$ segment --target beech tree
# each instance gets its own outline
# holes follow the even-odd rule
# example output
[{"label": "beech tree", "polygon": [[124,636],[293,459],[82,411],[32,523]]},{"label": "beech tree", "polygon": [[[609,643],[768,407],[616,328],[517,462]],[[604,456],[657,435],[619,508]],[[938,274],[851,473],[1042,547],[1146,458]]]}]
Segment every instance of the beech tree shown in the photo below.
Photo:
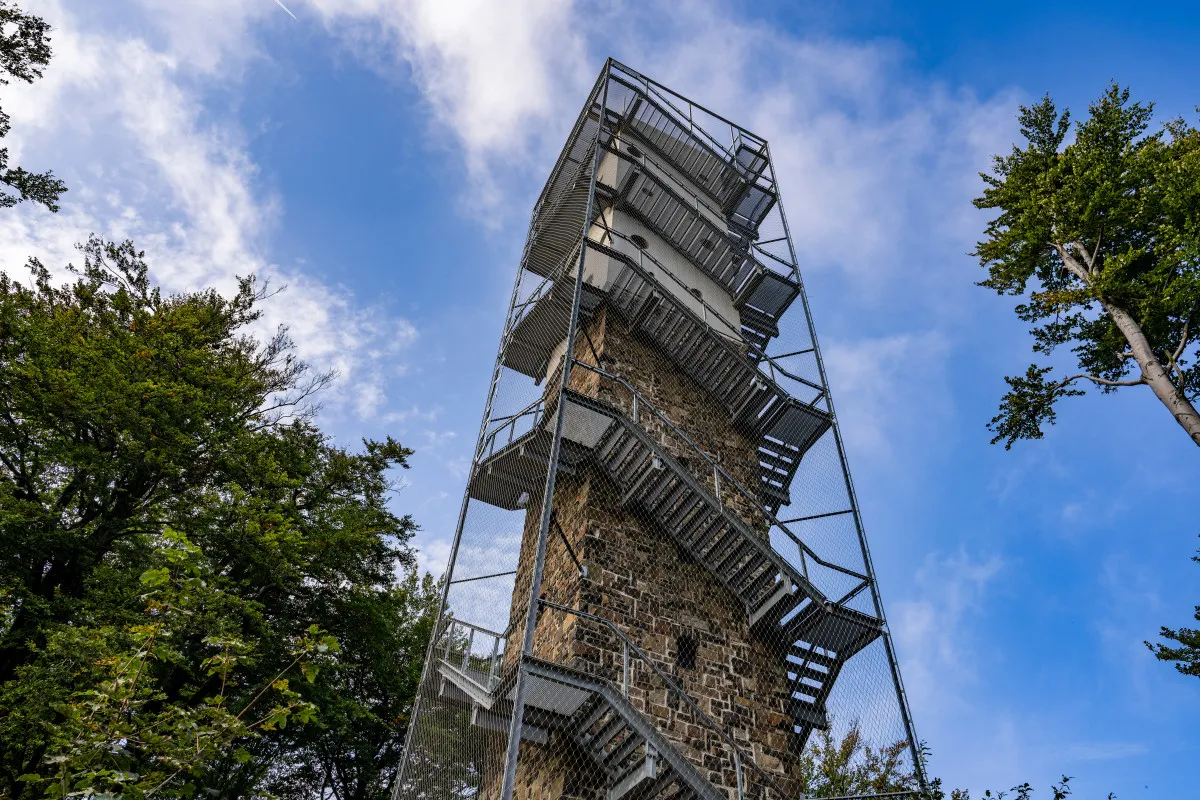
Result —
[{"label": "beech tree", "polygon": [[390,468],[404,467],[411,452],[392,439],[365,442],[358,452],[338,446],[315,425],[313,399],[329,379],[299,362],[284,330],[262,342],[249,334],[264,291],[248,278],[228,298],[212,290],[166,296],[153,286],[144,256],[132,246],[93,239],[82,246],[83,263],[72,283],[59,286],[36,260],[25,282],[0,272],[0,798],[67,797],[309,797],[309,791],[273,791],[293,775],[333,774],[341,799],[380,800],[393,780],[432,618],[433,585],[414,578],[413,521],[390,510]]},{"label": "beech tree", "polygon": [[1031,364],[1024,374],[1006,378],[1009,389],[989,427],[1008,449],[1019,439],[1041,439],[1044,425],[1055,423],[1058,400],[1083,393],[1087,386],[1107,393],[1131,386],[1149,389],[1196,445],[1200,446],[1200,415],[1195,408],[1200,386],[1200,131],[1178,118],[1149,133],[1154,105],[1131,102],[1129,90],[1114,84],[1090,106],[1088,118],[1071,128],[1069,110],[1060,114],[1049,95],[1032,107],[1020,107],[1018,118],[1025,144],[994,158],[992,174],[980,173],[987,186],[975,206],[999,211],[973,253],[989,275],[980,285],[1020,300],[1014,310],[1031,328],[1034,352],[1047,357],[1062,346],[1069,346],[1078,368],[1062,376],[1052,365]]}]

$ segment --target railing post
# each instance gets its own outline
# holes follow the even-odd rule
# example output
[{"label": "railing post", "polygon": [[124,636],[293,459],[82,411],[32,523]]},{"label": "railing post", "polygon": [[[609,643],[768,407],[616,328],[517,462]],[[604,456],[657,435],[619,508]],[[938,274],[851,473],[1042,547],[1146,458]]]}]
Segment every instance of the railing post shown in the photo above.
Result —
[{"label": "railing post", "polygon": [[473,642],[475,634],[475,630],[473,627],[469,632],[467,645],[465,649],[462,664],[463,671],[466,672],[469,667],[469,661],[473,646]]},{"label": "railing post", "polygon": [[489,668],[488,684],[490,689],[497,678],[497,670],[499,663],[499,649],[501,640],[498,636],[494,638],[491,658]]},{"label": "railing post", "polygon": [[723,505],[721,494],[720,478],[719,471],[716,465],[714,464],[713,469],[714,489],[716,500]]},{"label": "railing post", "polygon": [[451,650],[454,639],[454,633],[456,626],[456,622],[452,620],[447,627],[447,635],[444,658],[445,661],[449,662]]},{"label": "railing post", "polygon": [[633,420],[635,424],[640,424],[639,417],[639,396],[635,391],[632,395],[633,399]]},{"label": "railing post", "polygon": [[737,793],[737,800],[743,800],[744,794],[744,783],[742,765],[740,751],[736,749],[733,750],[736,777]]},{"label": "railing post", "polygon": [[630,663],[628,642],[623,642],[623,650],[622,657],[623,661],[622,680],[622,686],[623,696],[628,699],[629,695],[630,673]]}]

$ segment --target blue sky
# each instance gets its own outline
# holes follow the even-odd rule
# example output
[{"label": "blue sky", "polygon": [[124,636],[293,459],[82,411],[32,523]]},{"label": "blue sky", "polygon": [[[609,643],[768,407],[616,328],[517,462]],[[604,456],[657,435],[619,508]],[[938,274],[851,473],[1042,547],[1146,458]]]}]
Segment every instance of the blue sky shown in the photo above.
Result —
[{"label": "blue sky", "polygon": [[1141,644],[1163,624],[1185,625],[1200,594],[1200,569],[1194,563],[1200,458],[1148,391],[1073,400],[1046,439],[1007,451],[989,446],[984,424],[994,413],[1004,376],[1029,364],[1029,342],[1004,301],[972,285],[981,275],[968,253],[985,221],[970,205],[989,157],[1013,143],[1015,106],[1048,92],[1079,112],[1114,77],[1169,115],[1189,113],[1200,98],[1200,16],[1191,4],[855,2],[478,2],[439,0],[284,0],[290,14],[272,0],[27,0],[56,26],[56,55],[44,82],[3,91],[15,128],[7,141],[18,164],[56,170],[72,188],[57,217],[27,207],[0,214],[0,265],[11,271],[33,253],[61,266],[88,232],[137,239],[167,289],[232,285],[233,275],[255,272],[289,288],[269,305],[266,325],[288,323],[305,358],[340,372],[322,420],[342,441],[393,434],[418,451],[395,505],[421,522],[422,563],[436,572],[443,565],[529,208],[604,57],[613,55],[769,138],[826,357],[884,596],[920,734],[934,749],[934,773],[974,790],[1074,775],[1081,797],[1190,797],[1200,748],[1200,683],[1154,661]]}]

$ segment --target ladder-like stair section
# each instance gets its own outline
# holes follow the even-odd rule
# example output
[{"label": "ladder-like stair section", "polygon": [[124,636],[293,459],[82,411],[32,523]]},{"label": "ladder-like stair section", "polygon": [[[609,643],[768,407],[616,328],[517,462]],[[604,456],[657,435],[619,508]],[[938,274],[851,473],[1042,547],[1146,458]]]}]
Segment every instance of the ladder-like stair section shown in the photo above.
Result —
[{"label": "ladder-like stair section", "polygon": [[[739,599],[748,612],[752,631],[778,653],[789,678],[794,729],[793,746],[802,748],[812,730],[828,728],[826,701],[843,664],[882,633],[878,619],[832,602],[795,567],[772,548],[769,541],[746,524],[635,423],[606,403],[566,390],[560,468],[570,471],[592,462],[621,490],[620,506],[642,510],[691,557]],[[482,462],[472,482],[472,497],[503,507],[519,508],[520,495],[539,491],[544,480],[552,414],[544,422]]]},{"label": "ladder-like stair section", "polygon": [[[536,744],[549,745],[549,731],[558,731],[570,737],[588,755],[605,780],[606,800],[728,800],[725,792],[712,785],[611,683],[573,669],[534,658],[526,658],[527,684],[522,737]],[[511,715],[515,675],[491,687],[481,679],[482,673],[445,660],[438,665],[441,680],[440,695],[443,700],[470,708],[472,724],[493,730],[506,730]]]},{"label": "ladder-like stair section", "polygon": [[626,160],[622,154],[613,185],[597,182],[597,195],[605,203],[610,203],[639,220],[684,256],[730,294],[739,310],[747,318],[743,326],[749,328],[754,339],[761,340],[778,335],[778,322],[799,293],[799,285],[788,276],[760,264],[753,254],[748,239],[723,228],[649,169]]}]

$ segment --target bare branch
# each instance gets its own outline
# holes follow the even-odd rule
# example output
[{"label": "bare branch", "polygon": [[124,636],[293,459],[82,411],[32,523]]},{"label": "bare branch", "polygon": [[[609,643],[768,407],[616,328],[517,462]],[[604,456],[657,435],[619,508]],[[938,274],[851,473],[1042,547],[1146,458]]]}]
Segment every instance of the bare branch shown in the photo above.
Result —
[{"label": "bare branch", "polygon": [[1083,258],[1087,265],[1089,273],[1095,272],[1095,263],[1096,249],[1090,254],[1085,245],[1080,241],[1075,241],[1070,243],[1078,252],[1082,254]]},{"label": "bare branch", "polygon": [[1145,379],[1140,377],[1136,379],[1124,381],[1114,381],[1091,375],[1081,373],[1067,378],[1059,382],[1059,387],[1064,387],[1077,380],[1082,379],[1089,380],[1099,385],[1115,387],[1132,386],[1148,383]]},{"label": "bare branch", "polygon": [[1087,268],[1077,260],[1074,256],[1064,245],[1057,243],[1052,243],[1052,246],[1062,259],[1066,268],[1087,285],[1090,285],[1089,280],[1090,274]]},{"label": "bare branch", "polygon": [[1188,342],[1189,336],[1189,329],[1193,316],[1198,308],[1200,308],[1200,301],[1198,301],[1188,313],[1187,317],[1185,318],[1178,346],[1170,358],[1173,365],[1182,355]]}]

